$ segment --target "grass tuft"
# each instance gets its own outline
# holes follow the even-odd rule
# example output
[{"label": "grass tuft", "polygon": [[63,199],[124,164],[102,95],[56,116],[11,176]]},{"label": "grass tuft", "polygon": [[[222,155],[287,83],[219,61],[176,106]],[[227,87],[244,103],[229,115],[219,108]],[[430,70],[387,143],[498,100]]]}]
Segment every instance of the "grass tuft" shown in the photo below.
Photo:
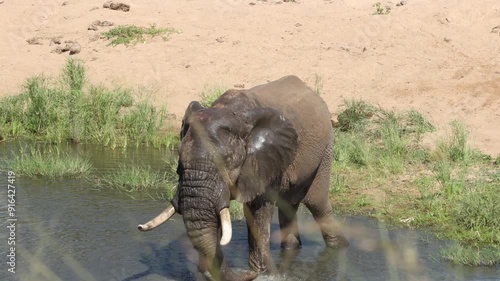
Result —
[{"label": "grass tuft", "polygon": [[204,107],[210,107],[220,96],[226,92],[227,88],[226,88],[222,86],[205,86],[200,95],[200,104]]},{"label": "grass tuft", "polygon": [[153,171],[151,167],[144,165],[120,165],[118,170],[114,173],[109,174],[104,176],[100,178],[98,184],[100,185],[118,189],[122,191],[128,192],[132,192],[143,191],[155,188],[159,188],[164,182],[161,175],[157,172]]},{"label": "grass tuft", "polygon": [[146,42],[145,36],[147,35],[150,37],[156,37],[162,35],[165,41],[171,33],[180,32],[172,28],[159,28],[152,24],[149,28],[140,27],[133,25],[123,25],[115,27],[108,31],[103,33],[103,36],[107,39],[112,41],[108,44],[114,46],[121,44],[127,45],[134,44],[141,42]]},{"label": "grass tuft", "polygon": [[455,244],[451,246],[443,249],[441,249],[440,253],[443,258],[455,264],[463,265],[476,266],[491,266],[496,264],[500,259],[500,248],[496,247],[483,247],[481,248],[473,246],[466,246],[459,244]]},{"label": "grass tuft", "polygon": [[471,150],[468,145],[468,140],[469,132],[463,123],[455,121],[451,123],[452,132],[451,137],[445,140],[440,140],[438,144],[437,155],[444,156],[448,160],[453,162],[457,162],[461,161],[467,163],[471,158]]},{"label": "grass tuft", "polygon": [[115,172],[103,176],[98,179],[95,184],[98,187],[102,188],[104,187],[111,188],[136,196],[143,197],[145,196],[154,198],[158,195],[162,198],[171,199],[175,191],[173,183],[167,180],[166,176],[158,171],[153,170],[150,166],[133,164],[126,165],[122,164]]},{"label": "grass tuft", "polygon": [[20,95],[7,97],[0,100],[0,139],[10,139],[22,137],[47,141],[53,143],[61,143],[65,141],[98,143],[113,148],[119,146],[124,147],[130,143],[152,145],[156,147],[166,146],[172,149],[178,142],[178,138],[170,132],[165,108],[156,108],[148,99],[139,99],[134,102],[134,94],[130,89],[118,88],[107,88],[101,85],[95,85],[89,84],[86,78],[84,65],[80,60],[69,59],[63,69],[60,84],[42,76],[36,76],[28,79]]},{"label": "grass tuft", "polygon": [[338,116],[338,122],[334,124],[334,127],[338,128],[342,131],[347,131],[355,129],[357,127],[365,125],[367,120],[372,117],[376,110],[374,106],[370,105],[363,101],[359,100],[344,100],[344,102],[340,107],[344,109]]},{"label": "grass tuft", "polygon": [[314,73],[314,88],[313,88],[315,93],[319,96],[323,91],[323,84],[324,84],[322,76],[316,73],[315,75]]},{"label": "grass tuft", "polygon": [[233,220],[242,220],[244,217],[243,204],[235,200],[232,200],[230,203],[230,208],[229,208],[232,221]]},{"label": "grass tuft", "polygon": [[[499,222],[500,214],[495,205],[500,201],[500,170],[491,157],[480,153],[469,146],[469,132],[466,126],[458,122],[451,123],[452,134],[438,141],[435,146],[426,146],[421,143],[424,135],[435,131],[434,126],[421,114],[415,110],[399,113],[380,109],[361,101],[345,101],[338,117],[338,122],[334,124],[335,139],[330,192],[337,203],[333,206],[344,213],[373,216],[382,220],[409,227],[426,227],[437,232],[439,237],[454,239],[462,248],[475,247],[480,252],[489,253],[485,249],[492,247],[498,249],[500,245]],[[482,255],[471,260],[471,251],[461,250],[453,254],[452,250],[444,250],[445,258],[454,259],[455,262],[469,264],[494,264],[500,262],[498,255]]]},{"label": "grass tuft", "polygon": [[1,160],[9,170],[13,170],[22,176],[33,177],[45,177],[49,178],[72,177],[82,176],[87,174],[90,172],[92,165],[88,160],[81,157],[68,154],[62,151],[58,147],[52,148],[50,147],[42,150],[34,146],[31,146],[27,148],[21,149],[19,153],[13,154],[10,158]]},{"label": "grass tuft", "polygon": [[[490,189],[483,187],[477,187],[467,191],[467,193],[457,199],[457,201],[453,210],[453,214],[458,225],[463,226],[465,229],[474,231],[486,228],[492,229],[492,231],[500,229],[500,208],[498,208],[498,204],[500,201],[500,193],[496,190]],[[500,239],[496,242],[500,243]]]},{"label": "grass tuft", "polygon": [[384,15],[389,14],[391,10],[390,7],[388,7],[384,8],[380,2],[377,2],[371,6],[377,10],[372,14],[375,15]]}]

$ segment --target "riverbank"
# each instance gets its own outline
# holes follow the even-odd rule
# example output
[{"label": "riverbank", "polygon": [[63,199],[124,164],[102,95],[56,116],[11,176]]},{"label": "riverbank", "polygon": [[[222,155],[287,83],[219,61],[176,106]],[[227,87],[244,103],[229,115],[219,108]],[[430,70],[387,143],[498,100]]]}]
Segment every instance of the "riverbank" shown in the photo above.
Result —
[{"label": "riverbank", "polygon": [[[449,135],[443,136],[425,116],[416,110],[400,111],[387,110],[360,100],[345,100],[340,107],[333,123],[336,132],[335,153],[330,192],[335,212],[342,214],[370,216],[393,224],[411,228],[424,228],[436,232],[441,237],[458,241],[457,245],[441,253],[443,257],[457,263],[475,265],[491,265],[499,262],[500,232],[500,215],[496,203],[500,201],[500,158],[487,155],[470,145],[471,131],[463,123],[456,121],[450,124]],[[122,147],[150,145],[167,152],[178,144],[177,132],[173,128],[172,121],[164,108],[157,108],[140,94],[124,87],[110,88],[102,85],[96,86],[87,79],[85,67],[79,60],[68,60],[59,77],[34,77],[27,79],[21,95],[5,97],[0,102],[0,135],[3,140],[27,139],[48,144],[73,143],[93,143],[115,149]],[[95,180],[96,186],[114,188],[129,193],[159,190],[165,200],[172,196],[172,188],[176,180],[175,163],[166,158],[165,171],[154,171],[143,165],[122,166],[116,173]],[[79,160],[60,156],[59,149],[49,150],[59,157],[39,157],[43,154],[35,150],[30,153],[37,161],[22,151],[12,158],[22,162],[19,167],[32,167],[31,163],[60,159],[61,167],[69,166],[64,161]],[[224,91],[222,87],[207,88],[199,97],[202,103],[208,106]],[[52,163],[40,163],[39,168],[51,167],[54,175],[62,175]],[[232,204],[233,217],[241,217],[241,205]],[[52,177],[46,173],[29,170],[25,175]],[[310,86],[321,96],[322,92],[319,82]],[[87,174],[90,169],[86,161],[83,169]],[[436,139],[432,144],[428,139]]]}]

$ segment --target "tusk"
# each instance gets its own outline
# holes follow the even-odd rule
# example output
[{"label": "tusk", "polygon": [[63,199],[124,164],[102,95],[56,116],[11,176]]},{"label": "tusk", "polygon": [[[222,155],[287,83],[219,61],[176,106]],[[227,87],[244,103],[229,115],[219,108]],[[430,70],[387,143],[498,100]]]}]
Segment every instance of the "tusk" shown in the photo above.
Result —
[{"label": "tusk", "polygon": [[142,224],[138,225],[138,230],[143,231],[147,231],[151,230],[155,228],[169,219],[176,213],[175,208],[171,205],[170,205],[156,217],[145,224]]},{"label": "tusk", "polygon": [[222,230],[222,236],[220,242],[221,245],[225,245],[229,243],[231,239],[232,235],[232,229],[231,222],[230,213],[228,208],[225,208],[220,211],[221,224]]}]

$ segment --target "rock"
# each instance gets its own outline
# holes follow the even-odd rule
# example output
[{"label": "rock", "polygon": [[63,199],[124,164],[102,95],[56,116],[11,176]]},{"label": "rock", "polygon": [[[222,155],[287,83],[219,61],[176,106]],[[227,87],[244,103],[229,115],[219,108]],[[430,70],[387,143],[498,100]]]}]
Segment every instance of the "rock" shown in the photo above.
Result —
[{"label": "rock", "polygon": [[92,24],[88,26],[88,30],[97,31],[98,29],[98,27]]},{"label": "rock", "polygon": [[69,52],[69,54],[72,55],[80,53],[81,49],[81,48],[80,44],[76,42],[68,41],[70,43],[68,43],[63,47],[57,46],[53,51],[52,49],[51,53],[55,53],[59,54],[70,51]]},{"label": "rock", "polygon": [[31,45],[44,45],[40,42],[40,38],[38,37],[32,37],[34,38],[27,39],[26,42]]},{"label": "rock", "polygon": [[120,10],[126,12],[128,12],[130,9],[130,5],[122,3],[118,3],[112,2],[109,8],[113,10]]},{"label": "rock", "polygon": [[102,27],[109,26],[114,26],[114,23],[110,21],[108,21],[104,20],[106,21],[101,21],[100,25],[98,25]]},{"label": "rock", "polygon": [[407,4],[407,1],[401,1],[397,3],[396,6],[403,6]]},{"label": "rock", "polygon": [[297,27],[301,27],[303,25],[300,23],[296,23],[295,26]]},{"label": "rock", "polygon": [[492,28],[491,33],[500,33],[500,25],[497,26]]},{"label": "rock", "polygon": [[93,22],[92,23],[91,25],[103,27],[108,26],[113,26],[114,24],[115,23],[106,20],[104,21],[97,20]]},{"label": "rock", "polygon": [[245,88],[245,84],[235,84],[234,87],[237,88]]},{"label": "rock", "polygon": [[55,37],[51,38],[50,46],[51,45],[55,45],[53,44],[57,45],[60,45],[61,43],[61,38],[59,37]]},{"label": "rock", "polygon": [[98,34],[94,34],[89,40],[89,42],[93,42],[99,40],[101,37],[102,36]]},{"label": "rock", "polygon": [[63,48],[62,48],[58,46],[59,47],[56,47],[53,51],[52,49],[51,53],[55,53],[60,54],[63,52]]},{"label": "rock", "polygon": [[222,43],[226,40],[225,39],[224,37],[220,37],[215,39],[218,43]]},{"label": "rock", "polygon": [[4,0],[0,0],[0,4],[3,4],[4,2]]},{"label": "rock", "polygon": [[81,49],[81,47],[79,43],[73,43],[69,48],[69,54],[72,55],[80,53]]},{"label": "rock", "polygon": [[71,45],[72,44],[66,44],[65,46],[61,48],[61,53],[64,52],[70,51],[69,50],[69,49]]},{"label": "rock", "polygon": [[130,5],[119,2],[108,1],[103,4],[103,8],[106,8],[114,10],[120,10],[126,12],[128,12],[130,9]]}]

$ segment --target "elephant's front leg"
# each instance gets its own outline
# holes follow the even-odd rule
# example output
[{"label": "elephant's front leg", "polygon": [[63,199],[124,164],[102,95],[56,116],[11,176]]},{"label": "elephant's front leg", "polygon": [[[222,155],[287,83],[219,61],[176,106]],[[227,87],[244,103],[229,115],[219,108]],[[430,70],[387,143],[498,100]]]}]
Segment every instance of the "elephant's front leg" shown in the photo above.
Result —
[{"label": "elephant's front leg", "polygon": [[252,269],[260,273],[263,272],[272,272],[275,270],[270,253],[270,228],[273,214],[274,206],[273,204],[262,199],[257,199],[244,205],[244,212],[247,223],[248,230],[249,256],[249,263]]}]

